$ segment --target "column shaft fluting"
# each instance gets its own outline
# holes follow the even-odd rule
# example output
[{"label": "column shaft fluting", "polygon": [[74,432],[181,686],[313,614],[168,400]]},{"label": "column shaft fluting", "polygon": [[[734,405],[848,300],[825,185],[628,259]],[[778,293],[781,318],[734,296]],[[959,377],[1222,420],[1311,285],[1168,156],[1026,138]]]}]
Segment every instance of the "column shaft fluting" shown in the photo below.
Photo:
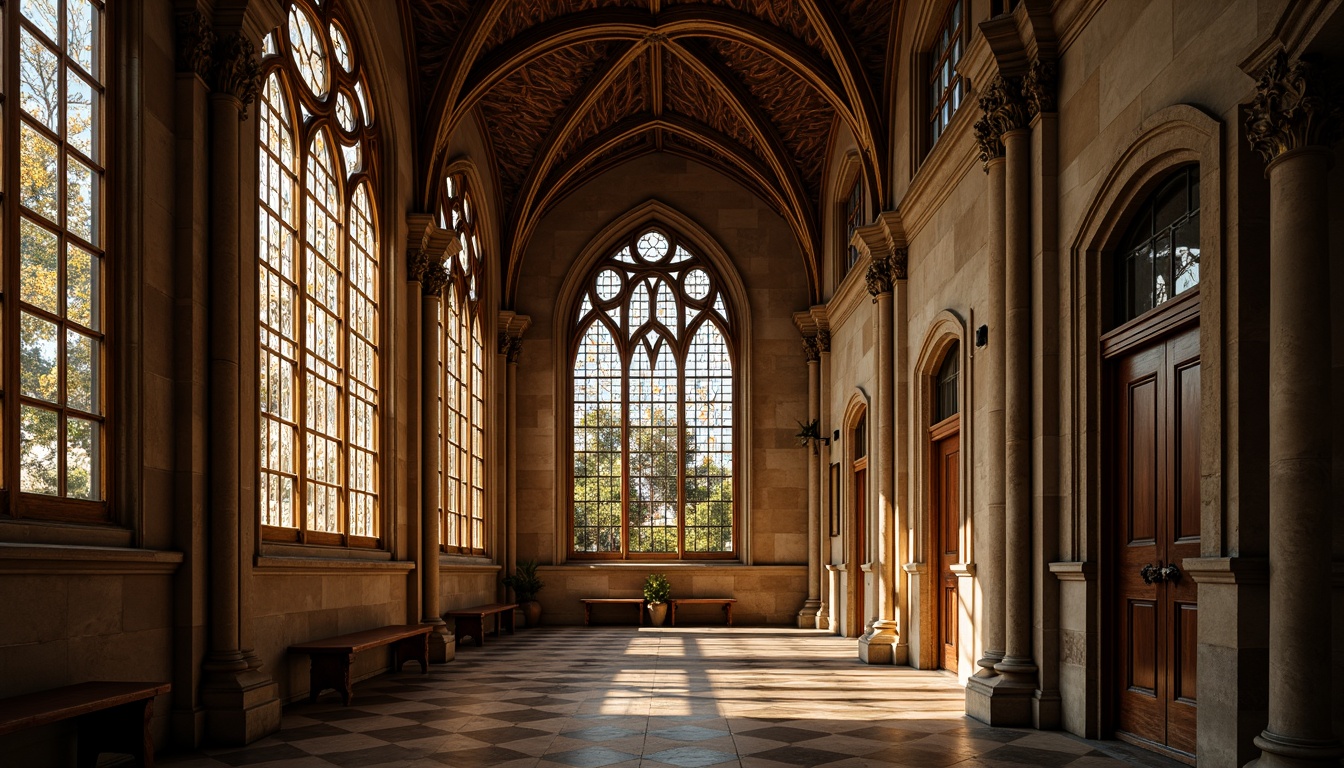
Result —
[{"label": "column shaft fluting", "polygon": [[987,297],[980,318],[989,330],[988,344],[980,354],[981,362],[976,367],[976,376],[983,381],[984,422],[976,424],[976,440],[984,454],[983,486],[977,492],[983,506],[975,521],[974,557],[981,596],[979,623],[983,653],[978,662],[980,676],[995,676],[993,667],[1004,658],[1004,393],[1005,335],[1004,318],[1005,276],[1005,160],[999,156],[986,163],[988,216]]},{"label": "column shaft fluting", "polygon": [[1020,677],[1020,682],[1034,681],[1035,666],[1032,653],[1031,500],[1032,423],[1031,314],[1030,206],[1030,133],[1023,128],[1003,133],[1005,189],[1004,350],[1004,596],[1004,660],[995,665],[998,673]]}]

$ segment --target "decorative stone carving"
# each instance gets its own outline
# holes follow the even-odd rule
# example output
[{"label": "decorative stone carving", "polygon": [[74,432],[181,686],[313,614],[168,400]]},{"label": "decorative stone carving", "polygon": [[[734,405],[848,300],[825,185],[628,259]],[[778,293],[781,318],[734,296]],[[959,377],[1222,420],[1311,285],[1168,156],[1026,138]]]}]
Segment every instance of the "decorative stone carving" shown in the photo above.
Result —
[{"label": "decorative stone carving", "polygon": [[523,345],[523,340],[521,336],[513,336],[508,338],[508,346],[506,354],[506,362],[509,364],[516,364],[519,362]]},{"label": "decorative stone carving", "polygon": [[1248,141],[1267,163],[1286,152],[1310,146],[1328,146],[1338,139],[1344,117],[1336,94],[1327,90],[1328,78],[1308,61],[1290,61],[1285,51],[1280,50],[1262,70],[1256,86],[1257,94],[1249,107],[1246,122]]},{"label": "decorative stone carving", "polygon": [[820,353],[818,340],[816,336],[803,336],[803,349],[806,362],[811,363],[818,362],[820,358]]},{"label": "decorative stone carving", "polygon": [[238,32],[232,32],[218,39],[215,46],[212,65],[212,87],[216,93],[231,95],[241,100],[240,119],[246,119],[247,107],[257,97],[260,75],[260,67],[251,41]]},{"label": "decorative stone carving", "polygon": [[199,10],[177,17],[177,67],[179,72],[191,72],[208,82],[211,74],[211,66],[216,37],[210,24]]},{"label": "decorative stone carving", "polygon": [[1023,89],[1027,104],[1029,115],[1033,117],[1039,114],[1057,112],[1057,63],[1053,60],[1045,60],[1037,58],[1032,61],[1028,72],[1023,81]]},{"label": "decorative stone carving", "polygon": [[978,103],[984,115],[975,125],[974,130],[980,149],[980,158],[986,167],[989,161],[1002,156],[1004,151],[1001,138],[1003,134],[1026,126],[1030,118],[1027,102],[1023,95],[1021,79],[996,75],[990,81]]},{"label": "decorative stone carving", "polygon": [[831,335],[829,331],[830,330],[823,329],[818,330],[816,338],[820,353],[829,353],[831,350]]},{"label": "decorative stone carving", "polygon": [[892,263],[892,275],[895,280],[907,280],[908,248],[900,247],[894,249],[891,257]]},{"label": "decorative stone carving", "polygon": [[893,258],[889,256],[884,256],[872,260],[866,273],[865,278],[868,292],[873,296],[873,302],[876,303],[878,295],[892,291],[895,278]]},{"label": "decorative stone carving", "polygon": [[448,270],[441,260],[435,260],[426,250],[420,249],[412,253],[410,268],[410,278],[421,283],[424,295],[440,296],[449,278]]}]

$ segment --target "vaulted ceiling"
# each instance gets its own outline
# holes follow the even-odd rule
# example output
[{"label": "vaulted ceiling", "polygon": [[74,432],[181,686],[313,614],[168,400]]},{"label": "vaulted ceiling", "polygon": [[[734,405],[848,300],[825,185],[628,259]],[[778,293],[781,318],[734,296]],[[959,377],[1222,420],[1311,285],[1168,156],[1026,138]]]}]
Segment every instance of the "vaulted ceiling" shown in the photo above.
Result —
[{"label": "vaulted ceiling", "polygon": [[545,213],[571,190],[600,172],[642,154],[663,151],[700,160],[751,187],[785,219],[796,234],[815,295],[819,288],[823,182],[832,133],[840,123],[848,123],[858,141],[865,176],[879,206],[886,202],[888,52],[898,0],[498,0],[404,0],[419,78],[416,85],[424,131],[421,156],[425,204],[432,203],[445,162],[448,140],[465,119],[478,118],[491,145],[501,211],[505,295],[510,302],[525,245]]}]

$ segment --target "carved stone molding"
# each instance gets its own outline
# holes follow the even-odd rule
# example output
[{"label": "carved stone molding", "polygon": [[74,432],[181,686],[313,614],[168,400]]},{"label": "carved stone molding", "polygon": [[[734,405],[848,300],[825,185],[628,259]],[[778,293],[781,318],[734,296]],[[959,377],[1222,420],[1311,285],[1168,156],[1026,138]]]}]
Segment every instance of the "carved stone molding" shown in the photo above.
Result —
[{"label": "carved stone molding", "polygon": [[411,253],[409,272],[411,279],[421,283],[423,294],[429,296],[435,296],[440,295],[449,278],[448,270],[441,259],[437,259],[430,253],[420,248]]},{"label": "carved stone molding", "polygon": [[880,258],[875,258],[870,264],[866,273],[865,278],[868,292],[873,296],[873,302],[876,303],[878,295],[892,292],[895,279],[894,268],[894,259],[888,255]]},{"label": "carved stone molding", "polygon": [[216,39],[214,31],[204,15],[197,11],[177,17],[176,33],[177,37],[177,67],[179,72],[195,74],[208,82],[211,75],[211,66]]},{"label": "carved stone molding", "polygon": [[831,350],[831,335],[829,330],[823,329],[818,331],[816,338],[820,353],[829,353]]},{"label": "carved stone molding", "polygon": [[260,67],[253,44],[241,32],[232,32],[218,38],[214,49],[211,70],[212,89],[217,93],[234,96],[241,101],[240,119],[246,118],[248,105],[257,97],[260,75]]},{"label": "carved stone molding", "polygon": [[1023,89],[1029,113],[1032,117],[1042,113],[1057,113],[1058,74],[1057,63],[1053,60],[1038,58],[1032,60],[1028,72],[1023,81]]},{"label": "carved stone molding", "polygon": [[1311,62],[1300,60],[1290,61],[1285,51],[1281,50],[1269,60],[1259,75],[1255,98],[1249,106],[1246,124],[1249,143],[1268,162],[1290,151],[1311,146],[1328,146],[1339,138],[1344,116],[1338,97],[1338,90],[1325,71]]},{"label": "carved stone molding", "polygon": [[820,352],[818,340],[816,336],[803,336],[803,349],[806,362],[811,363],[818,362],[820,358]]}]

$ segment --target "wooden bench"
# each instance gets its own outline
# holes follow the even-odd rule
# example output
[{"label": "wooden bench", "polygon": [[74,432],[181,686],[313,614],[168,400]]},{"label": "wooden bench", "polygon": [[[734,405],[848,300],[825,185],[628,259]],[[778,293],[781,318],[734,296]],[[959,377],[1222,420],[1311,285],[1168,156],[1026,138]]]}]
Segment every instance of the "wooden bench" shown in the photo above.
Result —
[{"label": "wooden bench", "polygon": [[139,765],[153,768],[154,752],[150,727],[154,697],[171,691],[169,683],[93,681],[37,692],[0,700],[0,735],[75,718],[78,730],[77,765],[81,768],[91,768],[97,764],[99,755],[105,752],[133,755]]},{"label": "wooden bench", "polygon": [[424,673],[428,674],[428,636],[432,629],[430,625],[395,625],[362,631],[331,638],[292,645],[288,650],[290,654],[307,654],[310,658],[310,702],[315,702],[322,691],[331,688],[340,693],[344,705],[348,706],[352,699],[351,669],[356,653],[385,645],[392,645],[394,669],[399,672],[407,661],[418,661]]},{"label": "wooden bench", "polygon": [[676,615],[678,604],[716,604],[721,605],[726,617],[726,626],[732,626],[732,607],[735,602],[735,598],[678,598],[670,600],[670,626],[676,626]]},{"label": "wooden bench", "polygon": [[458,643],[465,634],[474,638],[476,646],[483,646],[485,630],[485,618],[491,615],[495,616],[495,633],[498,637],[503,632],[514,634],[514,611],[518,608],[518,604],[489,604],[453,610],[443,613],[444,622],[453,621]]},{"label": "wooden bench", "polygon": [[622,604],[635,604],[639,626],[643,626],[644,606],[645,602],[643,598],[588,598],[579,600],[584,604],[585,618],[585,625],[591,624],[591,612],[593,605]]}]

